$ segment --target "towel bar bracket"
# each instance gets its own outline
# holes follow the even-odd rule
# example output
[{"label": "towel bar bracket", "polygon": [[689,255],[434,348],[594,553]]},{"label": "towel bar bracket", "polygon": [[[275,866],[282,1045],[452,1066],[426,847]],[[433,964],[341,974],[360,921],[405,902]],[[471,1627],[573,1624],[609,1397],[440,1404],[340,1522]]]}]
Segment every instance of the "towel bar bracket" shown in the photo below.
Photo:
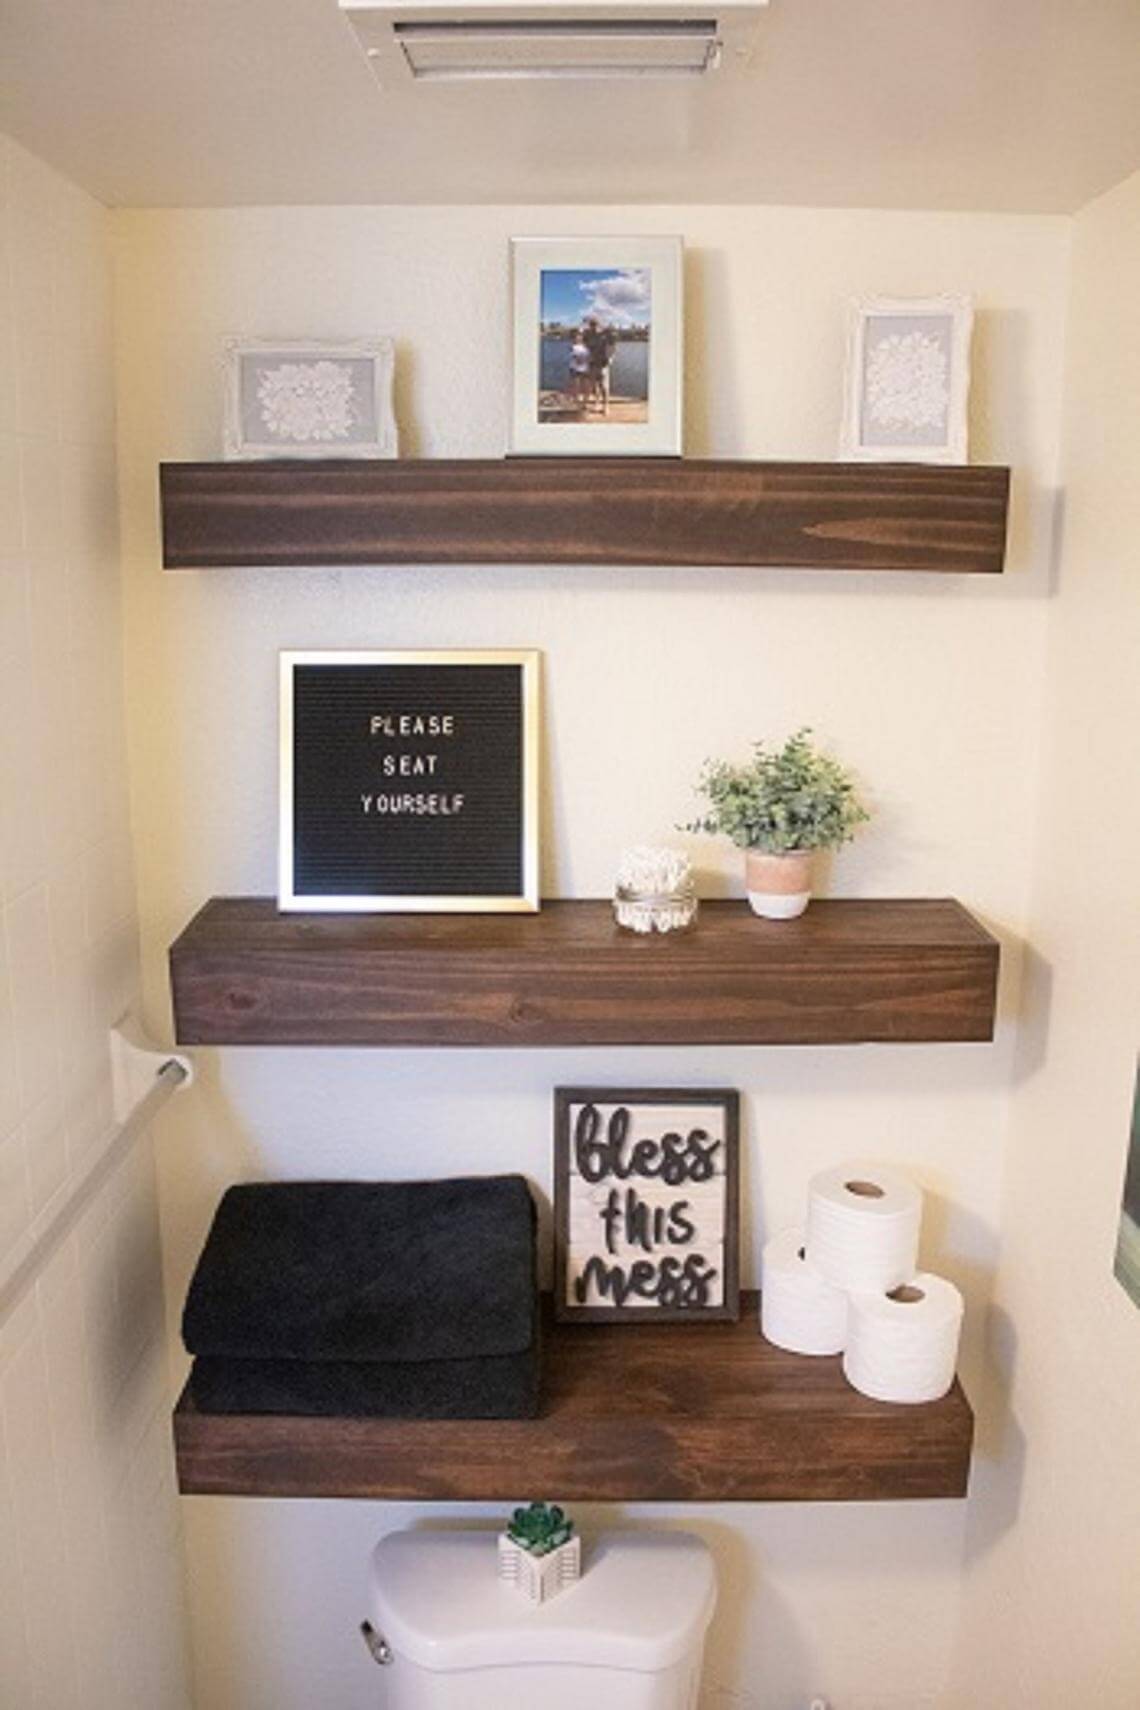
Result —
[{"label": "towel bar bracket", "polygon": [[124,1017],[110,1030],[114,1112],[118,1123],[125,1122],[169,1064],[175,1064],[181,1070],[180,1083],[183,1087],[190,1085],[194,1078],[194,1070],[190,1059],[186,1055],[157,1048],[142,1035],[132,1018]]}]

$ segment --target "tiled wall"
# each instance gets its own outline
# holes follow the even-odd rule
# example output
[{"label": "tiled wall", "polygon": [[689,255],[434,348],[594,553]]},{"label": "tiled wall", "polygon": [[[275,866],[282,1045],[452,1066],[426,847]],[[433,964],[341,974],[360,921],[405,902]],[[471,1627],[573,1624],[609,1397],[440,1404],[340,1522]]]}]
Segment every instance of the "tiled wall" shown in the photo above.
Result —
[{"label": "tiled wall", "polygon": [[[0,136],[0,1281],[113,1127],[106,1029],[135,1000],[137,936],[127,800],[117,552],[111,300],[106,211],[18,147]],[[112,1179],[36,1285],[0,1326],[0,1702],[6,1710],[110,1710],[131,1703],[153,1710],[186,1706],[177,1512],[171,1469],[154,1171],[145,1144]]]}]

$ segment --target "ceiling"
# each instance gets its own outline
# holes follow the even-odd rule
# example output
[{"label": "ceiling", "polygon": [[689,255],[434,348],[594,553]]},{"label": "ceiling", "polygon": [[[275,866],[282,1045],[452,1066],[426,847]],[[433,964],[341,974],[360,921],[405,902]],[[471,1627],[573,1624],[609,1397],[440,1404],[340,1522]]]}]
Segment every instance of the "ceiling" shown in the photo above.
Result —
[{"label": "ceiling", "polygon": [[774,0],[760,17],[751,64],[696,84],[512,84],[379,87],[334,0],[0,0],[0,126],[110,205],[191,206],[268,203],[719,202],[1069,212],[1140,167],[1140,0]]}]

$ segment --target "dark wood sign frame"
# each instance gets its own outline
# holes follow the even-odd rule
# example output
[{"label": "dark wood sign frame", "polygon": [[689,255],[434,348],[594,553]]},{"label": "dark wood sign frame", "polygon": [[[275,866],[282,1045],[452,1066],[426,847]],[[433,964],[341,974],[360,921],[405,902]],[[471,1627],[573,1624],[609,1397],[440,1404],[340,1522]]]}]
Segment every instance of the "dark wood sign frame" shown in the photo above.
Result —
[{"label": "dark wood sign frame", "polygon": [[[556,1319],[569,1323],[646,1323],[738,1320],[739,1314],[739,1092],[722,1088],[663,1088],[643,1089],[571,1087],[554,1090],[554,1308]],[[723,1225],[722,1299],[712,1305],[571,1305],[567,1299],[573,1240],[571,1187],[575,1139],[570,1130],[573,1109],[588,1106],[625,1108],[634,1116],[643,1107],[718,1107],[722,1115],[724,1163]],[[614,1188],[636,1190],[637,1181],[657,1181],[663,1159],[662,1136],[639,1134],[633,1119],[612,1158],[625,1175],[613,1174]],[[671,1244],[667,1233],[663,1243],[652,1239],[653,1255],[626,1248],[620,1257],[605,1252],[604,1238],[599,1235],[597,1259],[603,1265],[620,1268],[618,1287],[635,1264],[646,1260],[656,1267],[663,1258],[684,1259],[687,1240]],[[674,1159],[694,1165],[698,1156],[691,1153],[688,1133],[683,1147],[672,1148]],[[644,1154],[644,1172],[633,1169],[639,1143],[648,1140],[654,1151]],[[613,1117],[596,1143],[604,1148],[614,1143]],[[677,1225],[669,1211],[664,1225],[674,1233],[692,1221],[684,1216]],[[676,1210],[686,1204],[685,1180],[676,1184]],[[707,1133],[697,1128],[689,1133],[707,1138]],[[651,1221],[653,1208],[645,1207]]]}]

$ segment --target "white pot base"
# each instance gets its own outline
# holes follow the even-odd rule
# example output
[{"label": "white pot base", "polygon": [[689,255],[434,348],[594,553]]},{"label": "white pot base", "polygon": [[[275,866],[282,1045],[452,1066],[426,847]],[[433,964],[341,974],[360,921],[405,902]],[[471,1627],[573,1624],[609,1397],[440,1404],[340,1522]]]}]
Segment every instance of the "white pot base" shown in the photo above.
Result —
[{"label": "white pot base", "polygon": [[505,1533],[498,1536],[498,1578],[509,1584],[532,1603],[539,1604],[547,1601],[579,1579],[581,1570],[581,1539],[576,1535],[544,1557],[534,1557]]},{"label": "white pot base", "polygon": [[783,920],[795,918],[804,912],[810,900],[811,892],[775,893],[748,890],[747,895],[749,904],[754,913],[765,918]]}]

